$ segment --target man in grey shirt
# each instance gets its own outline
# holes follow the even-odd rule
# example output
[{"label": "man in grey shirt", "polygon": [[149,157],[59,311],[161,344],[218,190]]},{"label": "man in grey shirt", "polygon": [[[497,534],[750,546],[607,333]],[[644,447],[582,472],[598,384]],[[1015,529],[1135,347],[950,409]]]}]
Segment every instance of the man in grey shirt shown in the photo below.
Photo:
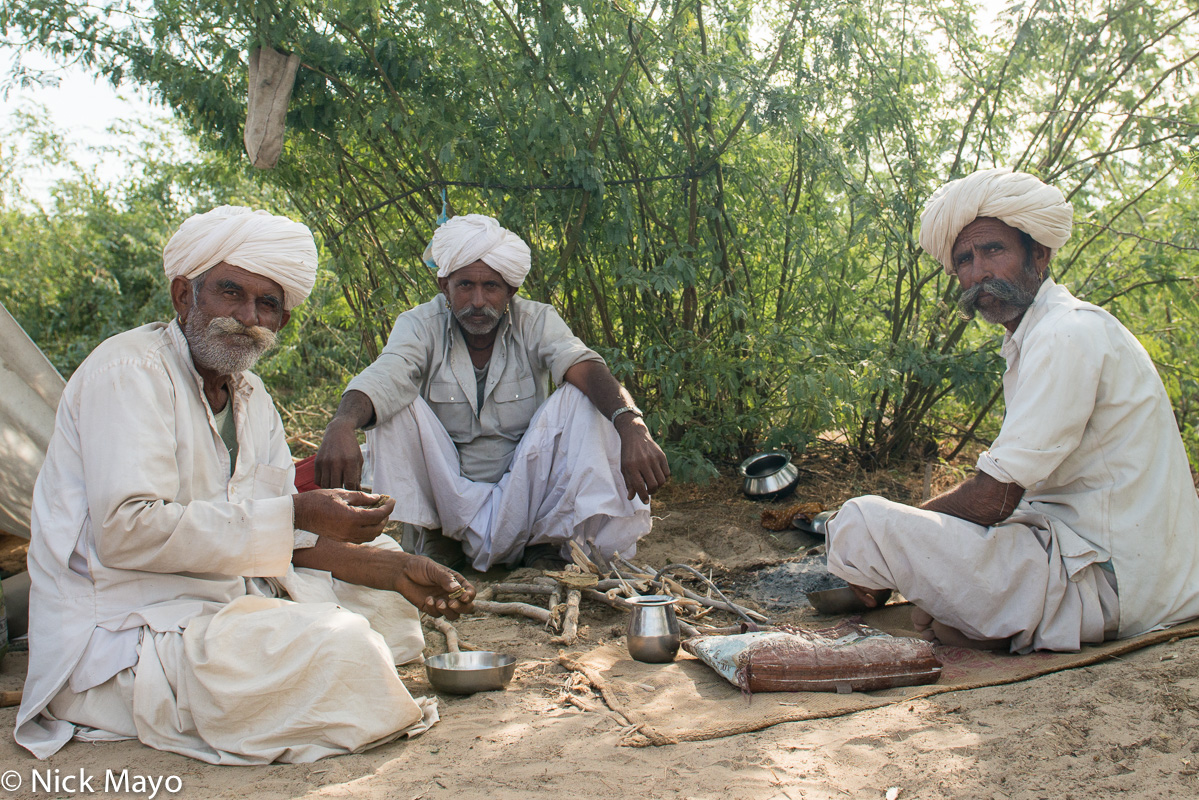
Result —
[{"label": "man in grey shirt", "polygon": [[[355,430],[366,428],[373,465],[373,489],[397,498],[393,518],[406,523],[405,545],[450,564],[465,554],[476,569],[485,570],[495,564],[541,563],[566,554],[570,539],[600,559],[634,553],[637,540],[650,530],[648,497],[670,478],[666,457],[652,438],[631,396],[616,380],[600,356],[577,339],[552,307],[515,295],[531,266],[527,243],[489,217],[473,214],[452,218],[437,230],[424,257],[437,271],[441,295],[399,316],[381,356],[349,383],[315,460],[319,486],[357,488],[361,482],[362,460]],[[561,389],[550,395],[550,382]]]}]

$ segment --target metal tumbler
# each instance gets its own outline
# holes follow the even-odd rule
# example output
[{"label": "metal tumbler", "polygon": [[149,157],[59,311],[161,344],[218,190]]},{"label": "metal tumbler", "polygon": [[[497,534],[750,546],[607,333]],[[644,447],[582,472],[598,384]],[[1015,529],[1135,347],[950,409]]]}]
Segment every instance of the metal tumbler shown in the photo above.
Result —
[{"label": "metal tumbler", "polygon": [[680,633],[673,606],[675,598],[669,595],[646,595],[626,599],[632,608],[627,631],[627,647],[632,658],[641,662],[660,663],[673,661],[680,646]]}]

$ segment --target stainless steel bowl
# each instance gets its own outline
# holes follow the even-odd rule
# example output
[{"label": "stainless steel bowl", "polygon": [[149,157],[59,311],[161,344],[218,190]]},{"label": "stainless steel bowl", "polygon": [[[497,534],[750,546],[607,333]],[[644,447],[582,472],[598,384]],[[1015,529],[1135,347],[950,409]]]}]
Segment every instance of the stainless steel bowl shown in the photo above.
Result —
[{"label": "stainless steel bowl", "polygon": [[794,491],[799,479],[799,469],[792,464],[790,454],[784,451],[770,451],[756,454],[744,460],[738,469],[744,478],[743,491],[746,496],[754,499],[771,500],[783,497]]},{"label": "stainless steel bowl", "polygon": [[515,660],[514,656],[487,651],[473,651],[441,654],[428,658],[425,663],[427,677],[435,690],[451,694],[471,694],[475,692],[504,689],[513,677],[515,669]]}]

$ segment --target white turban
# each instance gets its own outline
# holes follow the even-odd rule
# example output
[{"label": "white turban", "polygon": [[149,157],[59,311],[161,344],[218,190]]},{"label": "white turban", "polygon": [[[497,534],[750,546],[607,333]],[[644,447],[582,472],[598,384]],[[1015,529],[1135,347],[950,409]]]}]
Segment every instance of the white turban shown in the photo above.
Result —
[{"label": "white turban", "polygon": [[947,273],[953,274],[952,249],[962,229],[979,217],[995,218],[1030,235],[1036,242],[1049,248],[1051,257],[1069,240],[1072,227],[1072,208],[1059,190],[1026,173],[1013,172],[1005,167],[979,171],[943,185],[930,198],[921,217],[920,245],[943,265]]},{"label": "white turban", "polygon": [[313,237],[307,226],[262,210],[254,211],[249,208],[225,205],[187,219],[167,243],[163,253],[165,271],[169,280],[179,276],[191,279],[224,262],[275,281],[284,289],[284,307],[289,310],[303,302],[313,289],[317,267],[317,252]]},{"label": "white turban", "polygon": [[451,218],[436,230],[423,256],[425,262],[437,268],[437,278],[444,278],[463,267],[481,261],[500,274],[509,286],[520,287],[531,268],[531,256],[529,247],[519,236],[504,228],[492,217],[479,214],[468,214]]}]

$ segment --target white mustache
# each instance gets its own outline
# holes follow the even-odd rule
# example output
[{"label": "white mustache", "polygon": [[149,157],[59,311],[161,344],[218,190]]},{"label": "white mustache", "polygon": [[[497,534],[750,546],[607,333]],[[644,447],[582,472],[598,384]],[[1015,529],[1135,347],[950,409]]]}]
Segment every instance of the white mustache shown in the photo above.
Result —
[{"label": "white mustache", "polygon": [[276,344],[277,336],[273,331],[263,326],[247,326],[230,317],[215,317],[210,321],[208,328],[210,332],[225,334],[237,334],[249,336],[257,347],[264,353]]}]

